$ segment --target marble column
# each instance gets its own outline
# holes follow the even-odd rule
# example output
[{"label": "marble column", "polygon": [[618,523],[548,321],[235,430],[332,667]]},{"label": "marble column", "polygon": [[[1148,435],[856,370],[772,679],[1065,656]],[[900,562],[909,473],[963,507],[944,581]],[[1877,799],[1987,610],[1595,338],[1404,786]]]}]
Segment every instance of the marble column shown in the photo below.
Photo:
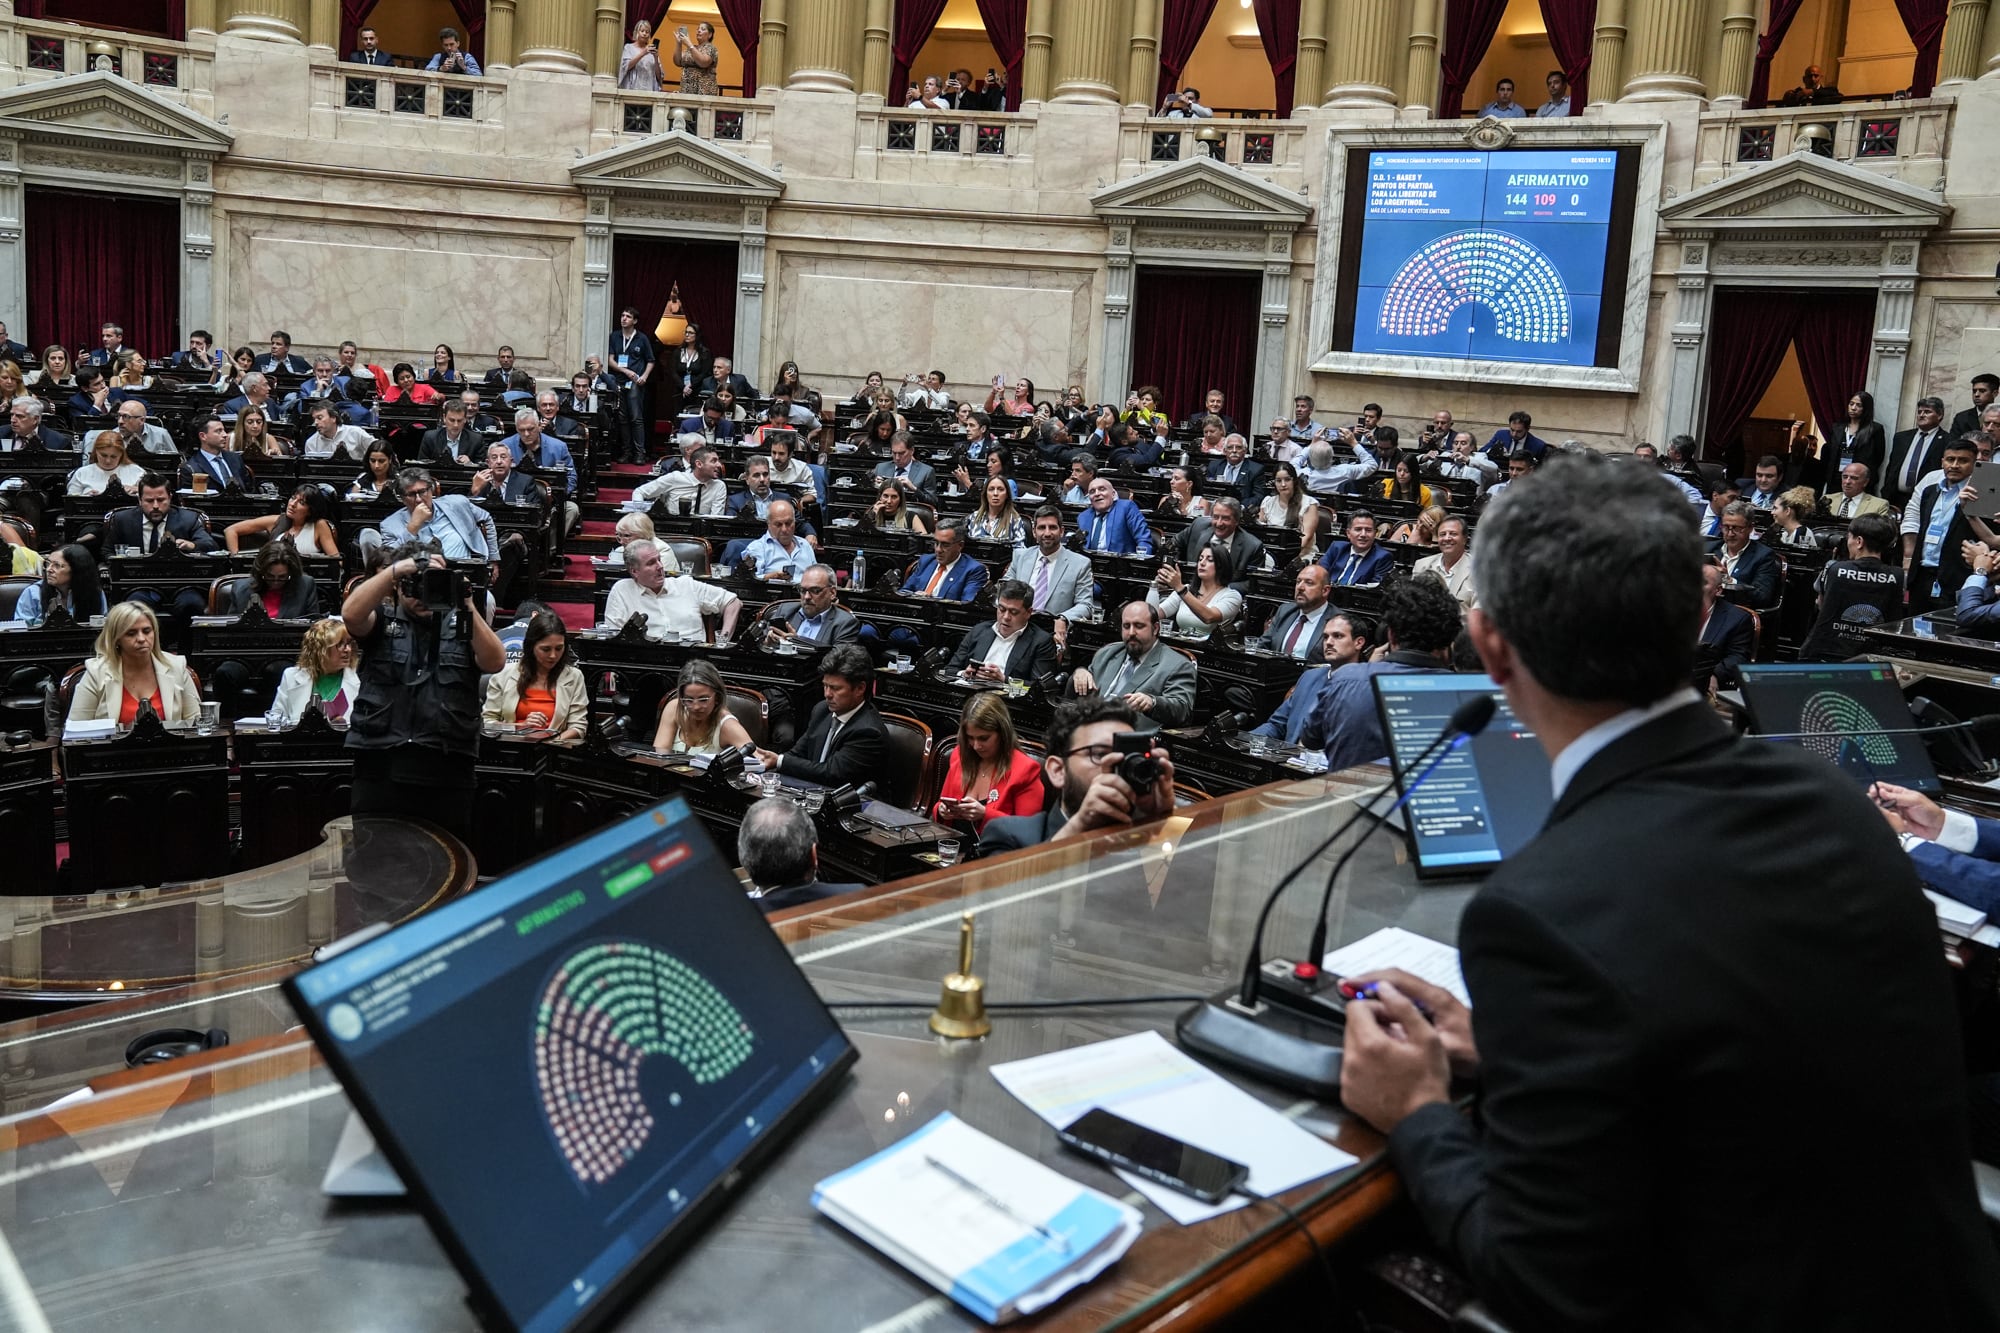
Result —
[{"label": "marble column", "polygon": [[180,262],[180,318],[182,329],[213,327],[214,311],[213,161],[206,157],[190,156],[184,160],[181,215],[182,243]]},{"label": "marble column", "polygon": [[0,135],[0,317],[17,329],[27,329],[25,245],[23,239],[24,189],[21,171],[22,141],[16,134]]},{"label": "marble column", "polygon": [[1721,49],[1717,84],[1713,99],[1716,104],[1741,104],[1747,96],[1752,78],[1756,40],[1757,0],[1727,0],[1722,20]]},{"label": "marble column", "polygon": [[1288,415],[1292,389],[1285,375],[1285,354],[1292,297],[1291,231],[1271,228],[1266,233],[1259,334],[1253,383],[1252,421],[1269,421]]},{"label": "marble column", "polygon": [[1626,0],[1599,0],[1594,36],[1592,64],[1589,81],[1590,104],[1617,102],[1623,88],[1623,73],[1625,65],[1626,21]]},{"label": "marble column", "polygon": [[1713,299],[1713,286],[1709,263],[1715,237],[1710,233],[1689,232],[1673,234],[1681,252],[1676,281],[1676,301],[1673,324],[1670,331],[1672,350],[1664,418],[1653,438],[1664,439],[1684,432],[1701,439],[1705,424],[1707,353],[1707,336]]},{"label": "marble column", "polygon": [[738,242],[737,283],[733,369],[754,384],[763,383],[761,364],[766,268],[768,206],[763,201],[753,200],[744,204],[742,230]]},{"label": "marble column", "polygon": [[763,0],[760,17],[757,82],[759,95],[777,92],[784,87],[789,71],[787,41],[789,28],[788,15],[788,0]]},{"label": "marble column", "polygon": [[188,0],[185,12],[185,27],[190,40],[198,34],[213,35],[217,29],[217,0]]},{"label": "marble column", "polygon": [[338,46],[340,27],[340,0],[309,0],[308,19],[308,45],[332,52]]},{"label": "marble column", "polygon": [[1294,117],[1318,107],[1321,90],[1325,87],[1324,76],[1327,45],[1326,0],[1301,0],[1298,33],[1299,37],[1294,76]]},{"label": "marble column", "polygon": [[517,69],[582,73],[588,70],[585,54],[590,26],[589,0],[518,0],[516,13]]},{"label": "marble column", "polygon": [[1055,29],[1052,53],[1053,102],[1116,104],[1121,96],[1121,84],[1129,69],[1125,50],[1131,31],[1132,0],[1063,0],[1055,9]]},{"label": "marble column", "polygon": [[1047,101],[1051,87],[1051,58],[1054,0],[1028,0],[1025,43],[1021,74],[1023,104]]},{"label": "marble column", "polygon": [[1940,57],[1938,87],[1979,78],[1981,49],[1990,9],[1990,0],[1953,0],[1949,10]]},{"label": "marble column", "polygon": [[1406,111],[1421,118],[1432,118],[1435,114],[1439,91],[1439,0],[1412,0],[1403,104]]},{"label": "marble column", "polygon": [[1332,7],[1324,105],[1337,106],[1395,105],[1394,74],[1398,51],[1402,48],[1396,20],[1399,7],[1397,0],[1342,0]]},{"label": "marble column", "polygon": [[1900,406],[1911,341],[1921,232],[1884,233],[1872,346],[1874,355],[1868,380],[1880,421],[1902,420]]},{"label": "marble column", "polygon": [[613,250],[613,198],[608,192],[587,189],[584,237],[583,276],[582,344],[585,351],[602,350],[602,341],[616,325],[611,308],[611,265]]},{"label": "marble column", "polygon": [[595,76],[616,81],[624,42],[623,21],[623,5],[620,0],[595,0],[591,47],[591,72]]},{"label": "marble column", "polygon": [[[1839,79],[1839,65],[1846,42],[1850,6],[1848,0],[1823,0],[1819,30],[1819,44],[1812,61],[1821,69],[1826,83],[1837,86]],[[1789,86],[1790,75],[1781,87]],[[1892,15],[1889,22],[1900,25]]]},{"label": "marble column", "polygon": [[1106,251],[1107,278],[1103,308],[1102,362],[1097,369],[1097,400],[1119,401],[1129,388],[1132,341],[1131,311],[1136,273],[1132,241],[1135,229],[1132,219],[1120,218],[1112,221],[1109,227],[1109,244]]},{"label": "marble column", "polygon": [[[893,69],[892,33],[893,15],[893,0],[867,0],[862,38],[861,93],[865,96],[873,95],[887,101],[891,91],[888,86]],[[901,102],[901,89],[896,89],[897,103]]]},{"label": "marble column", "polygon": [[488,0],[485,33],[485,58],[481,68],[490,71],[511,68],[515,60],[516,0]]},{"label": "marble column", "polygon": [[306,24],[307,0],[224,0],[228,5],[228,15],[224,29],[228,34],[296,44],[301,42]]},{"label": "marble column", "polygon": [[790,41],[791,72],[784,86],[793,90],[832,92],[853,92],[861,65],[862,0],[808,0],[796,9],[791,22]]},{"label": "marble column", "polygon": [[1704,97],[1705,91],[1700,75],[1703,7],[1695,4],[1648,3],[1639,4],[1634,10],[1623,102],[1642,102]]},{"label": "marble column", "polygon": [[1159,61],[1163,0],[1132,0],[1132,26],[1123,100],[1126,105],[1147,112],[1154,110],[1160,70]]}]

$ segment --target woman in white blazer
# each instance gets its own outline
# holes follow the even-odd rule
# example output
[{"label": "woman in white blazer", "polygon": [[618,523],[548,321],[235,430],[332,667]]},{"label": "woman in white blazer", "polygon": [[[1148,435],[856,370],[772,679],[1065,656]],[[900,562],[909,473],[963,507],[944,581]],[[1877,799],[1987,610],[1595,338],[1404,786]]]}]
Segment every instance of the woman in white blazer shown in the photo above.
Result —
[{"label": "woman in white blazer", "polygon": [[545,733],[537,738],[569,741],[581,738],[587,725],[588,699],[584,677],[568,647],[566,627],[555,613],[543,609],[530,617],[523,639],[523,650],[518,664],[510,664],[489,679],[483,719],[490,724],[517,726],[522,732]]},{"label": "woman in white blazer", "polygon": [[297,724],[309,703],[316,700],[329,721],[347,718],[359,693],[359,678],[354,668],[355,650],[343,620],[336,616],[316,621],[306,633],[296,664],[283,672],[274,705],[288,727]]},{"label": "woman in white blazer", "polygon": [[183,658],[161,651],[158,620],[150,607],[130,600],[111,606],[96,642],[96,651],[76,687],[67,716],[68,722],[107,721],[129,726],[135,721],[141,704],[148,705],[164,723],[195,719],[200,707],[199,691]]}]

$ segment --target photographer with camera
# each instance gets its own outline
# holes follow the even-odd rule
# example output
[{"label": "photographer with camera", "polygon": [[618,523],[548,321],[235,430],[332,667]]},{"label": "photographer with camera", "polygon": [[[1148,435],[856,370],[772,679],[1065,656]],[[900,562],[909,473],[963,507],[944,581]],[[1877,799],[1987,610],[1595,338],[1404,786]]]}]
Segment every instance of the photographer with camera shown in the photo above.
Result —
[{"label": "photographer with camera", "polygon": [[993,855],[1084,835],[1098,830],[1141,823],[1169,813],[1174,805],[1174,769],[1169,753],[1138,730],[1139,715],[1117,699],[1098,696],[1067,701],[1057,707],[1045,735],[1047,750],[1043,773],[1058,799],[1037,814],[988,819],[979,841],[981,855]]},{"label": "photographer with camera", "polygon": [[460,36],[455,28],[445,27],[440,30],[439,39],[441,50],[431,58],[425,67],[426,71],[479,77],[482,71],[477,59],[460,46]]},{"label": "photographer with camera", "polygon": [[1180,91],[1170,93],[1164,100],[1158,115],[1169,118],[1211,118],[1214,114],[1212,109],[1201,103],[1199,90],[1191,86]]},{"label": "photographer with camera", "polygon": [[462,838],[470,835],[481,712],[480,676],[499,672],[506,664],[505,650],[496,634],[472,605],[470,584],[433,548],[425,546],[394,559],[354,586],[343,603],[341,617],[362,658],[359,692],[350,719],[347,747],[355,751],[351,809],[354,814],[396,814],[425,819]]}]

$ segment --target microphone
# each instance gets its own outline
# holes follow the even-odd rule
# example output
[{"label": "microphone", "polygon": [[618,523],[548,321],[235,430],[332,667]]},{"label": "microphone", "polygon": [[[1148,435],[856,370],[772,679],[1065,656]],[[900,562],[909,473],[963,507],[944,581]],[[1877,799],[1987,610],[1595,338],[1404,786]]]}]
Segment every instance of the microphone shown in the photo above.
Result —
[{"label": "microphone", "polygon": [[[1338,1096],[1341,1053],[1338,1045],[1327,1041],[1324,1027],[1340,1013],[1340,1006],[1313,1000],[1317,987],[1308,984],[1299,996],[1282,995],[1282,1008],[1263,1003],[1262,939],[1275,904],[1305,869],[1370,813],[1371,796],[1274,887],[1260,911],[1239,986],[1183,1011],[1176,1023],[1176,1034],[1184,1046],[1273,1082],[1323,1098]],[[1468,699],[1454,713],[1439,734],[1411,763],[1412,769],[1424,764],[1445,747],[1464,743],[1489,723],[1497,708],[1489,695]],[[1393,806],[1373,816],[1374,823],[1354,845],[1358,847],[1433,774],[1437,764],[1422,768]],[[1355,850],[1351,848],[1335,866],[1335,877]]]}]

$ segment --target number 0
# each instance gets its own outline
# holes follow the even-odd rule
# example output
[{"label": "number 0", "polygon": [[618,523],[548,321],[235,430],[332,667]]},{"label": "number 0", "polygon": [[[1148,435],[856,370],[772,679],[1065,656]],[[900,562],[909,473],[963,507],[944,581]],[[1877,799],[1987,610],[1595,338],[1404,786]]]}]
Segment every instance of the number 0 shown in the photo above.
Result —
[{"label": "number 0", "polygon": [[1571,201],[1571,206],[1577,206],[1580,202],[1580,194],[1572,194]]}]

